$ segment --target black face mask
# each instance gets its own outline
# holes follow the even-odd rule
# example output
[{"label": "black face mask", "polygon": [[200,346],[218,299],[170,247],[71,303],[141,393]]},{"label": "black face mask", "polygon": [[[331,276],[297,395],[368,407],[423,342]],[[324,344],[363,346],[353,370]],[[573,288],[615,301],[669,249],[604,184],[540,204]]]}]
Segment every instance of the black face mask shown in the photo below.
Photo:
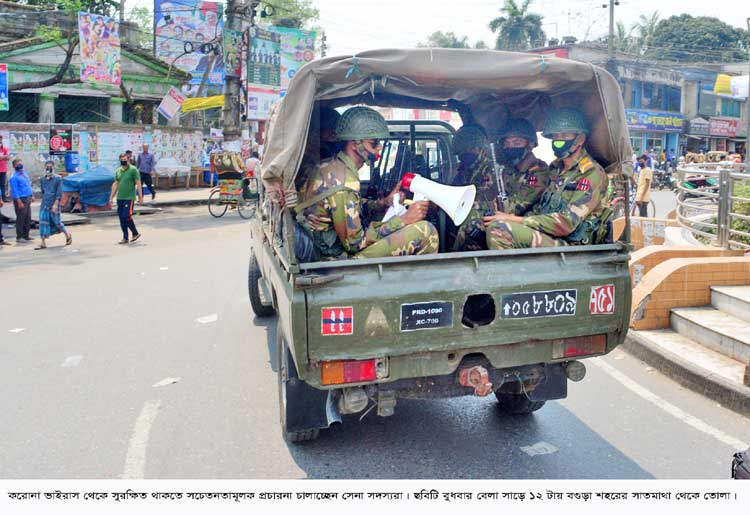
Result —
[{"label": "black face mask", "polygon": [[503,162],[509,164],[516,166],[526,155],[526,147],[520,147],[516,148],[502,148],[500,157]]},{"label": "black face mask", "polygon": [[128,161],[126,160],[120,160],[121,165],[124,166],[128,165]]},{"label": "black face mask", "polygon": [[570,148],[575,144],[576,140],[575,138],[571,140],[553,140],[552,145],[553,152],[555,156],[561,159],[568,157],[571,153]]},{"label": "black face mask", "polygon": [[52,173],[53,169],[54,168],[48,167],[46,168],[45,169],[45,173],[50,174]]},{"label": "black face mask", "polygon": [[459,155],[459,159],[462,166],[466,169],[470,168],[475,162],[479,156],[474,153],[468,152]]}]

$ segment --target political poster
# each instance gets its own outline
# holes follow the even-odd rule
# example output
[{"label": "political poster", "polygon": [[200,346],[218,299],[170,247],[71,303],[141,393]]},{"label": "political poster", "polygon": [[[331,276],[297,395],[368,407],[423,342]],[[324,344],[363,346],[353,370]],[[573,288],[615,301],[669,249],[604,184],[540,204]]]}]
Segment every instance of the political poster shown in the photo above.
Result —
[{"label": "political poster", "polygon": [[180,93],[175,87],[171,87],[167,93],[163,98],[158,108],[158,112],[168,120],[170,120],[177,114],[185,100],[185,96]]},{"label": "political poster", "polygon": [[0,64],[0,111],[9,111],[8,85],[8,75],[7,64]]},{"label": "political poster", "polygon": [[224,29],[224,63],[226,76],[241,77],[242,69],[241,57],[242,55],[243,32],[229,29]]},{"label": "political poster", "polygon": [[114,85],[120,85],[121,77],[119,24],[115,19],[106,16],[84,12],[78,12],[78,19],[81,69],[80,67],[80,82],[87,82],[104,83]]},{"label": "political poster", "polygon": [[223,4],[194,0],[154,0],[154,19],[155,53],[156,57],[192,75],[191,84],[200,84],[214,54],[213,63],[207,77],[207,84],[220,85],[224,83],[225,71],[223,53]]},{"label": "political poster", "polygon": [[268,118],[272,107],[279,99],[279,92],[277,88],[269,88],[249,86],[248,91],[248,119],[253,120],[264,120]]},{"label": "political poster", "polygon": [[73,149],[73,135],[72,125],[51,125],[49,131],[48,147],[47,152],[51,155],[63,155],[67,152]]},{"label": "political poster", "polygon": [[313,32],[281,27],[272,26],[268,28],[280,35],[281,58],[280,63],[280,85],[283,92],[288,89],[289,83],[299,69],[305,64],[315,59],[315,46],[316,33]]},{"label": "political poster", "polygon": [[280,79],[281,73],[281,55],[280,34],[276,32],[258,27],[254,27],[250,29],[250,42],[248,50],[248,83],[256,85],[278,87],[281,85]]}]

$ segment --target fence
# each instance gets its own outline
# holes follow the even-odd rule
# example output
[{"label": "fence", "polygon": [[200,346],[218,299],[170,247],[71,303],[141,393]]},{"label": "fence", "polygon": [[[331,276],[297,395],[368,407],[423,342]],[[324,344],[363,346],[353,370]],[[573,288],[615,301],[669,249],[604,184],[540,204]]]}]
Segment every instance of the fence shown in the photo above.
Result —
[{"label": "fence", "polygon": [[693,235],[701,241],[726,248],[750,250],[750,175],[744,164],[694,164],[678,167],[678,199],[677,218],[680,224],[690,230]]}]

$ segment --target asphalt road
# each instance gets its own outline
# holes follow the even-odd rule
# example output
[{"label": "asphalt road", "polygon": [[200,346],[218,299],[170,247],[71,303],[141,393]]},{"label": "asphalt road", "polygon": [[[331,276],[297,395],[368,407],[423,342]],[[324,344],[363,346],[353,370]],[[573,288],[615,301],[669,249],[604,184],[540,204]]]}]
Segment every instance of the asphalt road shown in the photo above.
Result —
[{"label": "asphalt road", "polygon": [[246,293],[248,238],[246,224],[233,212],[218,221],[209,217],[204,206],[141,217],[137,221],[144,238],[130,247],[117,245],[120,234],[114,218],[74,229],[74,246],[65,248],[59,236],[48,251],[35,251],[28,245],[0,249],[3,299],[0,318],[0,478],[144,478],[149,479],[276,478],[727,478],[732,452],[750,444],[749,420],[681,387],[619,349],[607,357],[589,360],[586,380],[570,386],[567,400],[550,402],[533,416],[518,419],[499,416],[492,398],[398,402],[393,418],[349,417],[308,445],[290,446],[282,439],[279,426],[273,351],[274,322],[253,319]]}]

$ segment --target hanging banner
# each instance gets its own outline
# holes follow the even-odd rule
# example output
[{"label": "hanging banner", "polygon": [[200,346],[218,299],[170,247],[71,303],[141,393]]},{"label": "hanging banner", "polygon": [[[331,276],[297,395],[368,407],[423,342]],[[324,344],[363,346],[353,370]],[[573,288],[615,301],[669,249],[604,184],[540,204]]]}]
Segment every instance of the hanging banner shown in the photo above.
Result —
[{"label": "hanging banner", "polygon": [[274,88],[266,88],[249,86],[248,91],[248,119],[255,120],[263,120],[267,119],[270,113],[272,106],[278,101],[280,97],[278,89]]},{"label": "hanging banner", "polygon": [[250,43],[248,51],[248,82],[251,84],[276,87],[280,86],[280,76],[281,56],[280,35],[276,32],[253,26],[250,30]]},{"label": "hanging banner", "polygon": [[226,76],[241,77],[242,69],[241,57],[242,53],[243,32],[229,29],[224,29],[224,59]]},{"label": "hanging banner", "polygon": [[209,63],[211,55],[217,55],[207,77],[207,84],[219,85],[224,83],[224,61],[222,49],[223,27],[223,4],[193,0],[154,0],[154,19],[155,53],[156,57],[192,75],[191,84],[200,84]]},{"label": "hanging banner", "polygon": [[8,81],[7,64],[0,64],[0,111],[9,111],[8,85]]},{"label": "hanging banner", "polygon": [[[51,125],[49,131],[48,148],[44,150],[51,155],[63,155],[68,151],[73,150],[73,132],[72,125]],[[41,148],[41,142],[39,142],[39,148]]]},{"label": "hanging banner", "polygon": [[80,73],[81,82],[103,83],[120,86],[121,80],[119,24],[114,18],[85,12],[78,12],[78,18],[80,57],[81,64]]},{"label": "hanging banner", "polygon": [[207,97],[191,98],[185,99],[182,105],[182,112],[184,113],[220,107],[224,107],[225,95],[217,95],[215,96]]},{"label": "hanging banner", "polygon": [[281,54],[281,59],[280,64],[282,97],[286,89],[288,89],[289,83],[301,66],[315,59],[315,51],[314,47],[316,36],[315,32],[304,31],[296,29],[272,26],[268,28],[280,34]]},{"label": "hanging banner", "polygon": [[185,100],[185,96],[180,93],[175,87],[170,87],[169,91],[163,98],[157,109],[160,114],[170,121],[177,113],[179,111]]}]

